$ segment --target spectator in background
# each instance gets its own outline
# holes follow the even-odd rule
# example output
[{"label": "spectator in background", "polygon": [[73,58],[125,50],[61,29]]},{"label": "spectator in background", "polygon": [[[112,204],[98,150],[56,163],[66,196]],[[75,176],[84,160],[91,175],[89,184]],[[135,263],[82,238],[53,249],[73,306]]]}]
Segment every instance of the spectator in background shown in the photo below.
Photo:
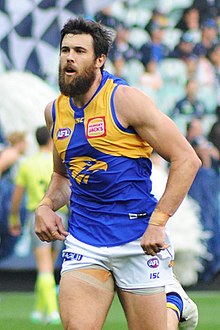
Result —
[{"label": "spectator in background", "polygon": [[199,12],[198,9],[192,6],[193,7],[188,7],[184,9],[179,21],[177,23],[175,27],[185,32],[192,30],[199,30],[200,28],[199,16]]},{"label": "spectator in background", "polygon": [[[10,212],[12,192],[14,188],[14,177],[18,163],[18,162],[24,154],[26,150],[27,146],[26,139],[26,132],[13,132],[6,137],[8,145],[6,145],[0,153],[0,260],[10,255],[13,251],[14,246],[17,240],[18,239],[10,235],[8,228],[8,217]],[[21,210],[21,217],[23,222],[25,217],[25,199],[24,199]]]},{"label": "spectator in background", "polygon": [[152,15],[150,19],[146,25],[144,29],[150,34],[153,25],[156,24],[164,26],[168,26],[168,19],[165,13],[159,9],[157,8],[156,8],[152,10]]},{"label": "spectator in background", "polygon": [[209,50],[217,43],[218,43],[218,29],[215,20],[211,18],[209,18],[202,22],[201,29],[202,33],[201,37],[201,41],[195,44],[194,51],[195,54],[199,57],[206,57],[207,55]]},{"label": "spectator in background", "polygon": [[198,56],[198,60],[195,64],[195,68],[194,77],[198,81],[200,90],[199,91],[200,95],[206,105],[207,113],[213,112],[216,106],[217,102],[217,94],[218,92],[216,88],[216,83],[217,81],[215,75],[215,71],[209,55],[211,50],[218,44],[218,29],[216,24],[213,19],[208,19],[202,23],[202,38],[201,42],[197,43],[194,48],[194,53]]},{"label": "spectator in background", "polygon": [[188,59],[195,55],[193,51],[194,47],[194,42],[192,37],[190,33],[189,32],[185,32],[181,37],[178,44],[175,46],[174,50],[170,53],[169,57],[176,58],[178,58],[186,62],[187,62]]},{"label": "spectator in background", "polygon": [[193,183],[189,191],[189,195],[198,202],[201,210],[200,216],[200,220],[204,230],[210,232],[210,237],[207,243],[207,250],[213,256],[211,261],[204,262],[204,270],[201,276],[201,280],[207,281],[213,278],[213,277],[220,269],[220,248],[219,241],[220,233],[219,210],[219,177],[214,164],[219,161],[219,152],[207,139],[204,135],[201,120],[197,118],[193,118],[188,124],[186,137],[195,150],[202,162],[202,166],[199,170]]},{"label": "spectator in background", "polygon": [[62,247],[62,242],[50,243],[40,241],[34,232],[35,209],[45,192],[51,177],[53,165],[52,158],[52,150],[53,146],[51,138],[45,125],[38,128],[36,131],[36,139],[39,146],[39,150],[36,154],[25,159],[18,168],[18,172],[15,181],[15,188],[12,197],[11,211],[9,224],[10,234],[16,237],[20,235],[22,231],[22,225],[19,213],[23,196],[26,192],[27,198],[27,206],[28,214],[26,220],[29,224],[31,230],[32,246],[35,254],[37,270],[37,276],[35,288],[35,308],[30,319],[35,323],[42,322],[53,324],[59,324],[60,322],[56,293],[56,285],[54,275],[54,266],[58,253]]},{"label": "spectator in background", "polygon": [[116,35],[109,53],[109,58],[112,63],[113,63],[115,70],[115,75],[120,76],[118,77],[123,77],[123,70],[125,62],[126,62],[132,59],[140,59],[140,56],[138,51],[129,41],[129,29],[122,21],[117,27]]},{"label": "spectator in background", "polygon": [[182,60],[186,64],[187,68],[187,74],[189,79],[193,79],[197,71],[198,65],[198,57],[194,52],[195,43],[194,42],[193,36],[187,31],[182,34],[178,43],[171,52],[169,56],[169,57],[174,58],[176,58]]},{"label": "spectator in background", "polygon": [[189,7],[185,9],[184,9],[183,13],[179,21],[176,25],[175,28],[176,28],[180,29],[183,33],[188,32],[190,35],[194,43],[195,42],[199,42],[201,37],[200,22],[199,10],[195,7]]},{"label": "spectator in background", "polygon": [[177,102],[172,112],[171,113],[171,117],[175,119],[176,118],[177,118],[179,114],[184,115],[190,116],[190,118],[194,117],[201,118],[203,117],[206,111],[204,104],[197,98],[198,86],[198,82],[194,79],[190,79],[186,82],[185,91],[186,95],[181,99]]},{"label": "spectator in background", "polygon": [[98,22],[100,22],[107,27],[109,27],[115,30],[117,30],[118,26],[119,26],[120,22],[116,17],[112,15],[112,6],[110,5],[104,7],[94,15],[94,19]]},{"label": "spectator in background", "polygon": [[166,25],[159,23],[152,23],[150,26],[150,36],[151,40],[144,44],[140,49],[140,59],[144,66],[146,66],[148,62],[153,60],[157,63],[158,63],[163,59],[168,57],[170,53],[170,48],[169,50],[168,46],[163,43],[164,31],[166,27]]}]

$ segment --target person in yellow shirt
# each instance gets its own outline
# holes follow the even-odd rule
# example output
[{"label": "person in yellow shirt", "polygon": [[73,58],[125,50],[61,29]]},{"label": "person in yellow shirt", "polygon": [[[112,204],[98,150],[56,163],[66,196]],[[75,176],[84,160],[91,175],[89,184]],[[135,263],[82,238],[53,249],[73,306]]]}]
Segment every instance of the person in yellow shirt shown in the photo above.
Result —
[{"label": "person in yellow shirt", "polygon": [[[39,151],[35,154],[26,158],[19,166],[15,180],[15,188],[12,197],[11,211],[9,225],[10,233],[15,236],[20,235],[22,228],[19,216],[19,212],[23,196],[26,192],[27,202],[26,206],[28,214],[26,221],[30,221],[31,227],[32,246],[35,254],[37,270],[37,277],[35,287],[35,293],[36,297],[35,308],[31,316],[32,321],[36,323],[41,322],[53,324],[60,323],[56,293],[56,284],[54,276],[54,265],[58,254],[62,246],[62,242],[58,241],[50,243],[40,241],[34,232],[35,209],[44,195],[51,177],[53,168],[52,153],[52,141],[46,126],[37,128],[36,133],[36,139],[39,146]],[[59,211],[59,215],[65,220],[67,208],[65,207]]]}]

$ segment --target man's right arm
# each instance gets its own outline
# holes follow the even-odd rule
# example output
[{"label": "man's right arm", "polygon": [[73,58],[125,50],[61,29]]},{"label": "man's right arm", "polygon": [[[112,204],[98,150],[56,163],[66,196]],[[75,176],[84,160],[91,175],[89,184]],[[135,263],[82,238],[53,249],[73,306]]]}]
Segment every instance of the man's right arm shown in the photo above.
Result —
[{"label": "man's right arm", "polygon": [[[69,203],[70,193],[70,186],[67,173],[65,166],[58,153],[54,145],[53,150],[53,172],[49,186],[45,195],[39,205],[47,205],[54,211],[59,209],[66,204]],[[46,124],[49,132],[51,134],[53,122],[52,115],[52,110],[53,102],[50,102],[46,107],[44,112]]]},{"label": "man's right arm", "polygon": [[[70,195],[70,185],[65,166],[62,161],[54,146],[53,155],[53,159],[54,167],[52,177],[46,193],[36,209],[35,231],[39,238],[43,241],[52,241],[58,239],[63,241],[68,234],[63,225],[62,220],[55,212],[63,206],[69,203]],[[52,124],[52,102],[46,106],[45,111],[45,118],[46,122],[49,132],[51,132]]]}]

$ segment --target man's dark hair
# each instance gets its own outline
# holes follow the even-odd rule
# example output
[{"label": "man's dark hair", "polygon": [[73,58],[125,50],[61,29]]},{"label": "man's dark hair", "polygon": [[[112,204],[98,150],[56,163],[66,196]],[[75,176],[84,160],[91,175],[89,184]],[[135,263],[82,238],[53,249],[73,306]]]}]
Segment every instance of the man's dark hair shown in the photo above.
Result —
[{"label": "man's dark hair", "polygon": [[[88,34],[92,36],[93,40],[94,51],[95,55],[95,60],[103,54],[107,56],[113,41],[113,35],[111,31],[106,29],[104,26],[97,22],[90,20],[83,19],[82,17],[78,17],[80,18],[73,19],[69,19],[65,25],[63,27],[61,31],[60,48],[61,48],[62,41],[65,35],[68,34],[75,34],[73,35],[82,34]],[[103,68],[102,66],[101,71]]]},{"label": "man's dark hair", "polygon": [[47,144],[50,139],[51,138],[47,128],[46,126],[42,126],[42,127],[37,128],[36,133],[36,139],[40,147],[41,146],[47,145]]}]

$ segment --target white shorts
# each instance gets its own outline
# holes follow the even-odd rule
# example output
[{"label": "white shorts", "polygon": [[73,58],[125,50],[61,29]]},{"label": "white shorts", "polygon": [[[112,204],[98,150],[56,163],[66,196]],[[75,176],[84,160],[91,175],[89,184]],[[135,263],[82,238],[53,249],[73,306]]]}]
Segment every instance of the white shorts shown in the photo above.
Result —
[{"label": "white shorts", "polygon": [[84,268],[100,268],[105,269],[111,272],[114,278],[116,286],[124,290],[141,289],[165,286],[173,282],[172,261],[174,258],[174,253],[173,248],[167,235],[166,242],[170,244],[169,248],[160,252],[155,256],[146,255],[140,245],[141,238],[129,243],[115,247],[95,247],[81,242],[69,234],[66,239],[65,243],[65,247],[63,251],[63,262],[61,271],[61,275],[68,271]]}]

